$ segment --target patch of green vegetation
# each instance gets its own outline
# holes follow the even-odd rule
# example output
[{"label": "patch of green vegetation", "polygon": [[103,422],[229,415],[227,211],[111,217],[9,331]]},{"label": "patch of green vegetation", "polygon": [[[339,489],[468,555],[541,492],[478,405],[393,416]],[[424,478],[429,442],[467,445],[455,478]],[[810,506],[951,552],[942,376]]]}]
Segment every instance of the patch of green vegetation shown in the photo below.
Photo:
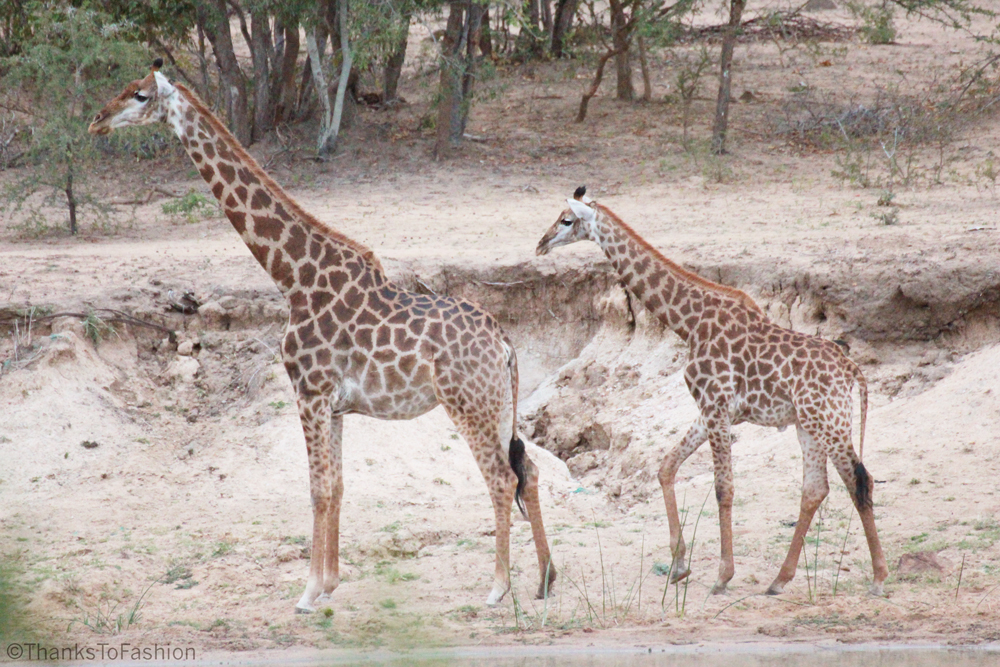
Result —
[{"label": "patch of green vegetation", "polygon": [[413,581],[419,579],[419,575],[411,572],[401,572],[393,565],[392,561],[381,561],[376,564],[375,571],[376,576],[384,577],[387,582],[391,584],[395,584],[401,581],[406,582]]},{"label": "patch of green vegetation", "polygon": [[194,223],[201,219],[216,217],[221,213],[215,201],[196,191],[189,191],[186,195],[163,205],[161,209],[163,213],[190,223]]},{"label": "patch of green vegetation", "polygon": [[83,321],[84,333],[92,342],[96,346],[105,338],[111,335],[118,335],[114,327],[98,316],[94,310],[89,310]]},{"label": "patch of green vegetation", "polygon": [[4,644],[9,640],[16,640],[20,642],[31,641],[34,624],[27,619],[26,608],[26,602],[20,581],[23,575],[22,555],[14,556],[0,555],[0,644]]},{"label": "patch of green vegetation", "polygon": [[218,541],[215,545],[211,554],[213,558],[216,558],[224,556],[232,552],[233,548],[233,544],[231,542],[223,541]]}]

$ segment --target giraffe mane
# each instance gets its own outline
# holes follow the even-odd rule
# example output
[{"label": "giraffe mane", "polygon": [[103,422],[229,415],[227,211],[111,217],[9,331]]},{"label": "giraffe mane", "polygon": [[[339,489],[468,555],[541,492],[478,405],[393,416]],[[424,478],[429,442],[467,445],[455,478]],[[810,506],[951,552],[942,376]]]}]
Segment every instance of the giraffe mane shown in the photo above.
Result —
[{"label": "giraffe mane", "polygon": [[716,283],[682,267],[675,262],[666,257],[607,207],[594,201],[591,205],[614,221],[625,233],[660,262],[669,270],[683,279],[714,292],[736,299],[749,309],[763,316],[764,312],[752,298],[742,290]]},{"label": "giraffe mane", "polygon": [[384,271],[381,263],[373,251],[363,244],[335,230],[305,210],[275,181],[265,172],[228,129],[202,101],[195,92],[180,83],[173,84],[209,123],[228,147],[260,181],[274,198],[294,216],[326,237],[350,247],[379,271]]}]

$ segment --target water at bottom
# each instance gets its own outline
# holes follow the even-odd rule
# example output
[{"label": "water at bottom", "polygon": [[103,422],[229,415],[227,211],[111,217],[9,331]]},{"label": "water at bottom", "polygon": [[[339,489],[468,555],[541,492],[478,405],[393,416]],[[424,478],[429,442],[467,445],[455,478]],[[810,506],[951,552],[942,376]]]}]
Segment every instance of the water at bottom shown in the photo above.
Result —
[{"label": "water at bottom", "polygon": [[329,656],[321,660],[305,662],[314,667],[339,667],[343,665],[405,665],[409,667],[719,667],[995,667],[1000,664],[1000,643],[987,646],[955,648],[938,646],[900,647],[862,645],[855,646],[821,647],[812,646],[755,648],[735,647],[714,648],[708,647],[687,648],[679,647],[620,650],[581,650],[541,647],[534,649],[528,647],[489,649],[454,649],[437,652],[420,652],[399,654],[383,653],[360,655]]}]

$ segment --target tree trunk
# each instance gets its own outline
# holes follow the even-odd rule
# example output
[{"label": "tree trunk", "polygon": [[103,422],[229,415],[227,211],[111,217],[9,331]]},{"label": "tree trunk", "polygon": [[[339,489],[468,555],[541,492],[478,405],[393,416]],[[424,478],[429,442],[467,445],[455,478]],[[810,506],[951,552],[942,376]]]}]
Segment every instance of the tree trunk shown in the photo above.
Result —
[{"label": "tree trunk", "polygon": [[338,13],[340,33],[340,46],[342,62],[341,73],[338,83],[336,99],[333,113],[332,132],[329,144],[329,152],[335,150],[340,131],[346,94],[350,85],[350,77],[353,63],[351,50],[349,44],[348,17],[348,0],[339,0]]},{"label": "tree trunk", "polygon": [[259,141],[273,128],[274,110],[277,100],[272,93],[271,78],[271,27],[269,17],[265,10],[258,9],[251,11],[251,47],[254,75],[254,121],[252,131],[253,141]]},{"label": "tree trunk", "polygon": [[542,42],[539,38],[541,17],[540,0],[524,0],[523,7],[524,14],[527,18],[526,24],[521,27],[515,46],[516,51],[527,54],[531,57],[537,57],[541,55],[542,47]]},{"label": "tree trunk", "polygon": [[390,104],[398,99],[398,84],[405,59],[411,16],[410,12],[404,12],[401,21],[403,25],[403,30],[392,54],[389,58],[384,69],[383,104]]},{"label": "tree trunk", "polygon": [[277,80],[277,102],[274,114],[274,125],[288,121],[292,116],[296,101],[296,65],[300,49],[300,43],[299,28],[297,24],[283,26],[285,42],[281,61],[280,74]]},{"label": "tree trunk", "polygon": [[602,81],[605,67],[607,63],[610,59],[619,54],[614,50],[608,50],[599,60],[595,76],[590,88],[583,94],[575,122],[581,123],[585,120],[589,103],[591,99],[597,92]]},{"label": "tree trunk", "polygon": [[745,0],[731,0],[730,11],[730,18],[723,38],[721,54],[720,82],[712,138],[712,151],[717,154],[722,154],[726,152],[725,143],[728,124],[728,114],[731,90],[731,63],[736,40],[740,26],[742,13],[745,5]]},{"label": "tree trunk", "polygon": [[579,0],[557,0],[553,25],[551,43],[551,52],[554,58],[562,58],[565,54],[565,40],[572,26]]},{"label": "tree trunk", "polygon": [[492,38],[490,26],[490,19],[488,5],[484,5],[483,12],[483,16],[480,29],[479,42],[480,52],[485,59],[492,59],[493,55]]},{"label": "tree trunk", "polygon": [[461,108],[463,75],[463,60],[462,56],[465,51],[468,37],[468,10],[471,3],[467,1],[450,1],[445,33],[441,39],[441,59],[437,129],[437,136],[433,152],[436,161],[445,158],[451,149],[460,143],[462,126]]},{"label": "tree trunk", "polygon": [[467,31],[465,62],[462,83],[462,95],[460,105],[460,128],[458,132],[459,142],[464,135],[470,109],[474,82],[477,72],[477,64],[478,60],[475,54],[475,50],[478,42],[474,37],[478,36],[485,12],[485,5],[470,3],[467,13]]},{"label": "tree trunk", "polygon": [[65,190],[69,212],[69,225],[71,235],[76,235],[78,230],[77,223],[77,214],[76,216],[77,203],[73,189],[73,166],[72,151],[71,147],[67,146],[67,166]]},{"label": "tree trunk", "polygon": [[642,36],[638,36],[637,40],[643,84],[643,92],[641,100],[645,102],[650,102],[652,95],[652,88],[647,56],[644,40]]},{"label": "tree trunk", "polygon": [[232,132],[243,146],[249,146],[252,142],[252,120],[250,114],[246,80],[235,56],[228,20],[225,0],[212,0],[212,4],[199,4],[198,19],[203,25],[203,30],[213,47],[220,74],[227,115]]},{"label": "tree trunk", "polygon": [[617,53],[615,59],[617,79],[616,96],[619,100],[631,102],[635,96],[632,78],[630,50],[629,51],[631,37],[628,23],[625,13],[625,7],[622,0],[610,0],[612,40],[613,48]]}]

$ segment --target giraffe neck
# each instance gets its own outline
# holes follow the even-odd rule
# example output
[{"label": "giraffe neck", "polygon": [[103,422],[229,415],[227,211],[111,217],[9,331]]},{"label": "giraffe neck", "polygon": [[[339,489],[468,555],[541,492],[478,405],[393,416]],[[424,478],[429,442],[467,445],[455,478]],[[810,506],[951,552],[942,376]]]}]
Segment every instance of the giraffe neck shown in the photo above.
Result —
[{"label": "giraffe neck", "polygon": [[182,85],[175,83],[177,91],[168,98],[166,120],[170,124],[232,224],[259,263],[270,275],[281,292],[286,293],[296,287],[311,286],[318,273],[336,266],[350,265],[351,274],[372,272],[376,283],[382,282],[382,267],[369,249],[324,225],[300,208],[275,181],[268,176],[225,127],[192,92]]},{"label": "giraffe neck", "polygon": [[593,230],[594,238],[629,289],[652,314],[686,341],[693,342],[692,338],[698,337],[703,315],[710,307],[724,304],[728,308],[744,313],[746,317],[763,317],[761,309],[742,291],[713,283],[684,269],[655,250],[632,229],[603,206],[597,205],[597,216]]}]

